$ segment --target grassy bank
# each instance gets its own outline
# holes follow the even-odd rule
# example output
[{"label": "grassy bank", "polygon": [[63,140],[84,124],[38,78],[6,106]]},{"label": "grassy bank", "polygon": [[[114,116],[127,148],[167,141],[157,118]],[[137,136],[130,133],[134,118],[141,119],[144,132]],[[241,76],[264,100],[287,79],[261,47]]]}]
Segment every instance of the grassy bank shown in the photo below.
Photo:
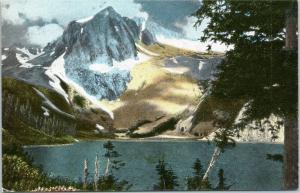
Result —
[{"label": "grassy bank", "polygon": [[[31,191],[40,187],[55,187],[62,186],[67,187],[71,186],[74,190],[78,188],[82,185],[59,177],[53,178],[44,173],[41,168],[37,167],[32,164],[33,160],[23,151],[23,147],[24,143],[22,140],[18,139],[8,131],[2,128],[2,155],[2,173],[3,187],[8,190],[15,191]],[[48,144],[51,143],[57,143],[68,142],[71,140],[55,140],[49,141],[49,139],[41,141],[37,138],[35,144],[39,144],[44,143]],[[27,143],[29,141],[23,140]]]}]

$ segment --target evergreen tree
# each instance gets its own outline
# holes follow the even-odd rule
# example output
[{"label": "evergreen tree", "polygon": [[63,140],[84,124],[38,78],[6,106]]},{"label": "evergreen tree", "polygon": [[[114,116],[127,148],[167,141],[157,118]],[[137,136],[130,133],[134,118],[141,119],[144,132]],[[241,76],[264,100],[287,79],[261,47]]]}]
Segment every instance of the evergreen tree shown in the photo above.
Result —
[{"label": "evergreen tree", "polygon": [[199,158],[197,158],[193,166],[194,171],[194,175],[197,177],[202,177],[203,175],[203,168],[201,164],[201,162]]},{"label": "evergreen tree", "polygon": [[224,170],[222,169],[220,169],[218,173],[219,182],[216,188],[214,189],[217,190],[229,190],[230,186],[226,185],[225,182],[226,178],[224,176]]},{"label": "evergreen tree", "polygon": [[194,176],[192,177],[188,177],[187,182],[187,189],[192,191],[207,190],[211,190],[211,185],[208,180],[208,179],[203,180],[204,173],[203,168],[201,164],[201,163],[200,159],[197,158],[193,166],[194,172],[193,171]]},{"label": "evergreen tree", "polygon": [[125,180],[119,181],[114,175],[110,174],[107,176],[101,176],[98,181],[98,186],[100,191],[126,191],[132,186],[129,182]]},{"label": "evergreen tree", "polygon": [[[297,89],[298,85],[297,74],[297,56],[298,56],[296,28],[297,20],[297,1],[293,0],[287,1],[279,1],[275,0],[263,1],[207,0],[203,0],[200,9],[194,14],[198,19],[196,26],[201,24],[202,20],[208,17],[209,21],[201,40],[206,41],[208,40],[217,41],[234,46],[233,50],[227,52],[226,57],[219,69],[218,78],[212,83],[212,95],[215,97],[232,100],[243,100],[249,103],[246,113],[246,117],[243,121],[244,125],[254,121],[266,118],[273,114],[284,118],[285,136],[285,153],[284,157],[285,177],[285,187],[288,189],[293,189],[298,187],[298,149],[296,148],[298,143],[297,112]],[[243,124],[235,130],[243,129]]]},{"label": "evergreen tree", "polygon": [[100,177],[98,181],[97,188],[102,191],[124,191],[128,190],[131,186],[126,180],[120,180],[114,176],[114,171],[117,171],[126,164],[122,162],[122,161],[118,159],[121,155],[115,150],[115,147],[110,140],[102,146],[106,149],[106,151],[104,155],[107,159],[106,171],[104,175]]},{"label": "evergreen tree", "polygon": [[158,184],[154,185],[154,190],[174,190],[178,185],[177,176],[176,176],[171,168],[167,168],[167,164],[163,161],[165,160],[159,160],[158,164],[156,166],[156,170],[159,176],[159,180]]},{"label": "evergreen tree", "polygon": [[115,146],[113,145],[111,141],[106,142],[108,143],[103,144],[103,146],[106,150],[105,154],[104,155],[108,160],[107,164],[108,163],[110,165],[106,166],[112,169],[108,171],[110,172],[113,173],[113,170],[118,170],[125,165],[125,163],[118,159],[121,155],[115,150]]}]

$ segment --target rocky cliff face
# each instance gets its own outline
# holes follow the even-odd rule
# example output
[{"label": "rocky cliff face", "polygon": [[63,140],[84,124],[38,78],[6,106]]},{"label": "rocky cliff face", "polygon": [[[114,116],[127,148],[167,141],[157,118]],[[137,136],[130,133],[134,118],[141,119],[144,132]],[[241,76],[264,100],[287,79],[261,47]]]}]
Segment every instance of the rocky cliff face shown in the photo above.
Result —
[{"label": "rocky cliff face", "polygon": [[[18,79],[49,88],[49,81],[54,78],[49,76],[46,71],[62,56],[60,68],[56,75],[63,72],[65,76],[82,87],[90,95],[94,96],[99,99],[106,99],[113,100],[120,96],[127,88],[127,84],[131,79],[129,66],[133,63],[137,63],[141,57],[136,47],[136,43],[141,40],[141,27],[133,20],[118,14],[112,7],[108,7],[91,17],[70,22],[62,36],[55,41],[48,44],[42,51],[37,54],[32,52],[28,58],[26,54],[20,53],[16,54],[8,53],[2,55],[4,65],[4,75],[12,76]],[[150,43],[154,43],[154,37],[150,31],[143,31],[143,36],[144,42]]]},{"label": "rocky cliff face", "polygon": [[[132,61],[139,58],[139,54],[136,47],[136,43],[140,40],[140,29],[134,21],[128,18],[120,16],[112,7],[108,7],[92,17],[71,22],[61,37],[55,41],[50,43],[43,49],[35,48],[28,48],[17,46],[10,48],[6,48],[2,50],[2,73],[5,78],[4,102],[4,124],[7,129],[22,129],[23,126],[28,129],[38,130],[49,135],[85,135],[88,133],[94,136],[94,131],[90,132],[96,125],[100,125],[106,130],[110,131],[113,129],[112,122],[113,117],[112,113],[107,111],[97,104],[99,98],[114,99],[121,95],[123,91],[127,88],[127,84],[130,80],[130,69],[120,68],[128,60]],[[87,101],[88,105],[80,106],[74,104],[75,97],[80,104],[82,100]],[[68,107],[73,112],[66,112],[64,109],[60,110],[61,105]],[[91,66],[96,66],[99,70],[91,69]],[[70,89],[74,91],[73,95],[69,93]],[[47,94],[51,93],[50,99]],[[33,88],[38,88],[36,92]],[[59,104],[54,103],[59,100]],[[46,93],[40,92],[42,90]]]},{"label": "rocky cliff face", "polygon": [[127,84],[130,80],[130,70],[114,68],[114,64],[125,61],[128,59],[134,59],[138,60],[138,53],[135,44],[139,38],[140,30],[137,24],[132,20],[120,15],[111,7],[107,7],[92,17],[71,22],[61,37],[55,42],[48,45],[45,49],[57,56],[64,54],[64,66],[67,77],[79,84],[91,95],[95,96],[99,99],[105,98],[111,100],[117,98],[127,88]]},{"label": "rocky cliff face", "polygon": [[106,8],[90,18],[74,21],[69,24],[62,37],[63,44],[66,48],[65,61],[66,59],[66,67],[69,68],[79,65],[84,64],[96,63],[109,65],[113,65],[113,60],[120,61],[137,56],[137,50],[135,46],[135,39],[137,38],[137,34],[138,29],[130,19],[121,17],[111,6]]},{"label": "rocky cliff face", "polygon": [[156,43],[156,40],[154,36],[146,29],[142,31],[141,34],[141,39],[142,43],[144,43],[146,45],[150,45]]}]

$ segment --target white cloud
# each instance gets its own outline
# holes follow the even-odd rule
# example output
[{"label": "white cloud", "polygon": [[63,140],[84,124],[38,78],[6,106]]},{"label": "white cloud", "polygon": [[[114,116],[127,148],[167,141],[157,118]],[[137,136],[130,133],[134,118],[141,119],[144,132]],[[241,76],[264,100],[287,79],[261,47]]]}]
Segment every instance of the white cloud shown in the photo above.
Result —
[{"label": "white cloud", "polygon": [[203,31],[206,27],[208,23],[208,21],[207,19],[203,20],[203,21],[200,26],[194,27],[195,22],[196,24],[197,19],[196,17],[188,16],[186,19],[187,23],[183,24],[184,23],[176,23],[175,25],[180,28],[182,29],[183,33],[184,33],[186,38],[192,40],[197,40],[203,36]]},{"label": "white cloud", "polygon": [[[139,17],[148,18],[148,14],[141,11],[141,5],[134,3],[134,0],[87,0],[37,0],[2,0],[1,6],[2,14],[2,19],[11,24],[16,25],[24,24],[25,19],[34,20],[41,19],[46,22],[50,23],[54,19],[62,26],[67,26],[69,22],[94,15],[108,6],[112,6],[115,10],[123,16],[126,16],[130,18]],[[59,25],[53,24],[54,25],[36,26],[30,26],[27,30],[26,36],[31,44],[46,45],[48,42],[53,40],[62,34],[62,29]]]},{"label": "white cloud", "polygon": [[52,41],[61,36],[63,32],[63,28],[60,26],[56,24],[49,24],[41,27],[37,26],[35,26],[29,27],[27,32],[26,36],[31,43],[36,44],[41,46],[45,46],[47,43]]},{"label": "white cloud", "polygon": [[[115,10],[123,16],[131,17],[142,17],[147,18],[149,14],[141,11],[141,5],[133,2],[135,0],[115,0],[111,1],[107,0],[67,0],[13,0],[15,1],[7,0],[3,0],[2,5],[2,15],[3,19],[15,24],[22,24],[25,20],[19,17],[19,13],[25,14],[28,19],[34,20],[38,18],[42,18],[46,21],[50,21],[55,18],[61,24],[65,26],[72,20],[76,20],[93,15],[108,6],[113,6]],[[6,4],[10,4],[8,8],[4,8]]]}]

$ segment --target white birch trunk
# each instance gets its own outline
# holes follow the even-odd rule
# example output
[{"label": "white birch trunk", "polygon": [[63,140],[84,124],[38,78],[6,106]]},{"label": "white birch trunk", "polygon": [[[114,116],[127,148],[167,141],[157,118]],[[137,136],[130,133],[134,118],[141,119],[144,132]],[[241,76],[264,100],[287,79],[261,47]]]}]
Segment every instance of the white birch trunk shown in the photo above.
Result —
[{"label": "white birch trunk", "polygon": [[212,170],[217,160],[218,160],[221,153],[221,149],[219,147],[215,147],[214,152],[212,156],[211,160],[207,169],[204,175],[202,180],[207,180],[209,174]]},{"label": "white birch trunk", "polygon": [[96,156],[95,161],[95,165],[94,180],[94,190],[97,191],[98,189],[98,184],[97,184],[99,177],[99,160],[97,154]]},{"label": "white birch trunk", "polygon": [[107,161],[105,173],[105,176],[107,176],[109,172],[110,159],[108,157]]},{"label": "white birch trunk", "polygon": [[88,164],[86,159],[85,158],[84,163],[83,178],[83,188],[85,191],[87,187],[87,183],[88,171]]}]

